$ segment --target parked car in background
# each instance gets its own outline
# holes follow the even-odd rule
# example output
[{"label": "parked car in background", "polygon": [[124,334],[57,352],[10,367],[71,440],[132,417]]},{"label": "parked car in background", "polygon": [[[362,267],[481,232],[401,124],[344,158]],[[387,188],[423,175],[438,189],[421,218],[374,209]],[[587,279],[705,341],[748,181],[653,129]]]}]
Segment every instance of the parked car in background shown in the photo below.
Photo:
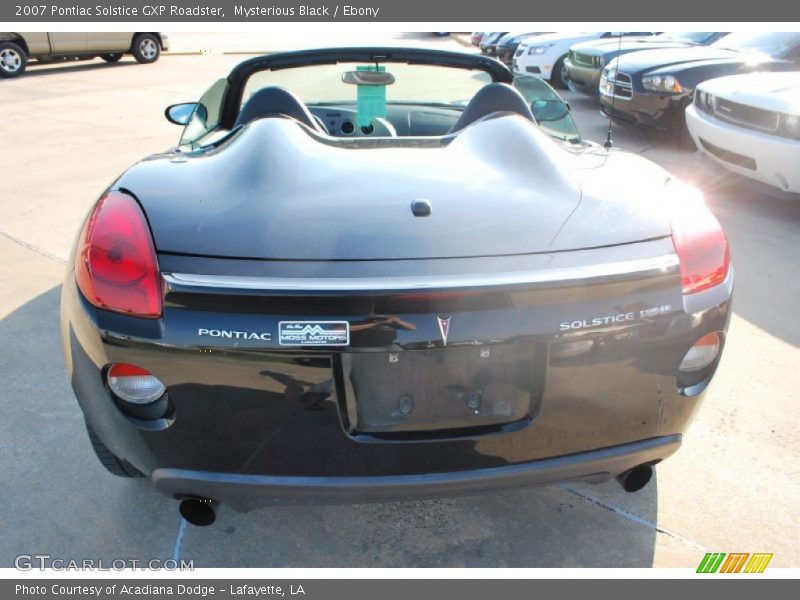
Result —
[{"label": "parked car in background", "polygon": [[591,95],[598,95],[599,83],[603,67],[615,57],[642,50],[673,48],[686,48],[698,45],[708,45],[724,37],[728,33],[720,32],[672,32],[659,35],[625,39],[620,43],[619,38],[607,38],[580,43],[571,47],[565,62],[570,88],[576,91]]},{"label": "parked car in background", "polygon": [[758,73],[717,78],[698,84],[694,94],[694,101],[686,110],[686,120],[689,131],[697,147],[712,160],[736,173],[791,192],[800,192],[800,72],[782,72],[778,73]]},{"label": "parked car in background", "polygon": [[800,62],[800,32],[742,32],[729,35],[709,46],[639,51],[612,60],[604,69],[599,86],[601,106],[604,113],[618,119],[673,133],[682,142],[690,144],[691,140],[685,126],[685,109],[692,101],[696,86],[704,81],[723,76],[759,71],[783,71],[798,70]]},{"label": "parked car in background", "polygon": [[483,36],[485,32],[472,32],[470,41],[472,45],[477,46],[479,46]]},{"label": "parked car in background", "polygon": [[518,47],[523,40],[526,41],[545,32],[527,32],[523,33],[515,32],[511,32],[500,38],[496,43],[492,54],[505,64],[511,67],[513,61],[514,55]]},{"label": "parked car in background", "polygon": [[527,42],[519,45],[512,64],[515,73],[534,75],[548,80],[557,87],[566,88],[567,74],[565,63],[570,47],[581,42],[599,39],[624,37],[653,35],[655,32],[570,32],[568,33],[552,33],[538,36]]},{"label": "parked car in background", "polygon": [[479,46],[482,53],[492,56],[495,48],[495,43],[503,36],[508,32],[487,32],[483,37],[481,41]]},{"label": "parked car in background", "polygon": [[143,64],[155,62],[159,57],[161,52],[168,50],[169,42],[167,35],[163,33],[149,32],[134,33],[126,32],[34,32],[30,33],[0,32],[0,77],[9,78],[21,76],[25,71],[30,59],[34,59],[41,63],[68,60],[87,60],[99,57],[108,62],[117,62],[126,54],[131,54],[138,62]]}]

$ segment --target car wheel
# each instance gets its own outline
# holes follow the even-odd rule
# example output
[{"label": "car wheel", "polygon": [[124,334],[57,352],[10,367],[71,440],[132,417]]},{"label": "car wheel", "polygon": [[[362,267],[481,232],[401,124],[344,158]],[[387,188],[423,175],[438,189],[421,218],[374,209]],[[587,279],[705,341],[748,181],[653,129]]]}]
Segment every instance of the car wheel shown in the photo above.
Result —
[{"label": "car wheel", "polygon": [[0,77],[7,78],[18,77],[24,73],[27,65],[27,54],[20,46],[12,42],[4,42],[0,44]]},{"label": "car wheel", "polygon": [[128,462],[118,457],[107,448],[87,423],[87,430],[93,450],[103,466],[111,473],[117,476],[127,478],[138,478],[145,477],[145,475]]},{"label": "car wheel", "polygon": [[152,63],[159,59],[161,49],[160,42],[156,36],[152,34],[139,34],[134,40],[132,49],[132,53],[137,62],[144,64]]},{"label": "car wheel", "polygon": [[109,63],[115,63],[121,60],[124,54],[121,53],[110,53],[101,55],[101,58],[105,61]]},{"label": "car wheel", "polygon": [[556,87],[562,89],[567,89],[568,73],[565,61],[566,56],[562,56],[556,63],[553,68],[551,75],[551,83]]}]

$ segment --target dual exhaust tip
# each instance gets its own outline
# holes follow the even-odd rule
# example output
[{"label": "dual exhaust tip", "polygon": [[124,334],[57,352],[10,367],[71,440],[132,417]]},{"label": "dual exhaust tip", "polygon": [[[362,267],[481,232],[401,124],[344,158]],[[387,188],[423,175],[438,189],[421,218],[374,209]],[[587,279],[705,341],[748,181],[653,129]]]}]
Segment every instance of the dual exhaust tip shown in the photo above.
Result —
[{"label": "dual exhaust tip", "polygon": [[[182,517],[190,524],[201,527],[211,526],[215,521],[219,503],[209,498],[197,497],[189,497],[181,500],[179,510]],[[631,493],[639,491],[647,485],[652,478],[654,470],[652,465],[639,465],[617,476],[616,479],[625,491]]]}]

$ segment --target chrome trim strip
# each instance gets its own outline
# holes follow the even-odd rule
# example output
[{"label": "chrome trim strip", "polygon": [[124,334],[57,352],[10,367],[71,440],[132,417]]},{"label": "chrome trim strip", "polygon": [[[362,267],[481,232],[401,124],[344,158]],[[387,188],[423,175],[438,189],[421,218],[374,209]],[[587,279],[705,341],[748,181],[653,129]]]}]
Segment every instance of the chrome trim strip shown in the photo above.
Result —
[{"label": "chrome trim strip", "polygon": [[446,289],[496,287],[551,283],[563,284],[600,278],[635,275],[641,277],[668,273],[679,266],[678,255],[670,254],[656,257],[577,267],[568,267],[538,270],[465,275],[355,278],[297,278],[212,275],[177,273],[163,273],[164,280],[172,289],[203,288],[274,291],[287,292],[376,292],[441,290]]}]

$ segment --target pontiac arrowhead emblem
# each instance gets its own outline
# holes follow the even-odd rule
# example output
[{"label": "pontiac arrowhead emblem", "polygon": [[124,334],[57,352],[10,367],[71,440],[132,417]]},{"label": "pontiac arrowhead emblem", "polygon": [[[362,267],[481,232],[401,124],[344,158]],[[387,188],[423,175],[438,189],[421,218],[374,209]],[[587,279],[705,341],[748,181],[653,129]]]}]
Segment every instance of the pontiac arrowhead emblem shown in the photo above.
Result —
[{"label": "pontiac arrowhead emblem", "polygon": [[438,325],[441,337],[443,342],[443,346],[446,346],[449,330],[451,317],[449,316],[445,318],[437,316]]}]

